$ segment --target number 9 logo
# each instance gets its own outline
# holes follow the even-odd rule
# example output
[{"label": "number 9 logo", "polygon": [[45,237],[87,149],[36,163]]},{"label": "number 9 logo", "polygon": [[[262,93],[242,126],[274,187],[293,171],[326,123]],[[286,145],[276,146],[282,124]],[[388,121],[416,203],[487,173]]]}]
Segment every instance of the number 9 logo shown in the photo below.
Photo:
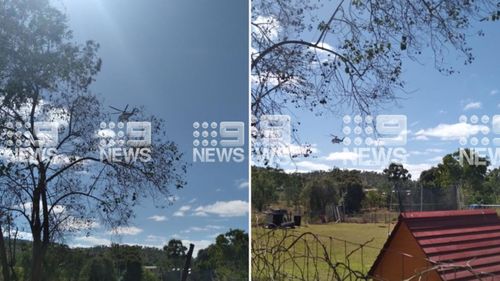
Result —
[{"label": "number 9 logo", "polygon": [[244,122],[231,122],[225,121],[227,122],[220,122],[220,136],[221,138],[220,145],[224,147],[237,147],[245,145],[245,141]]}]

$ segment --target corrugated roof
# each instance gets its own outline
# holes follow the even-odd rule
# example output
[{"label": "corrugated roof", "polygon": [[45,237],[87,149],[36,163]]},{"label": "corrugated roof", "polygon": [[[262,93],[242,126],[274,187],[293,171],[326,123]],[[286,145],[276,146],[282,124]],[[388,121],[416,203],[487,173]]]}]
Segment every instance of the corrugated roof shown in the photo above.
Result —
[{"label": "corrugated roof", "polygon": [[482,209],[482,210],[439,211],[427,212],[408,212],[400,214],[400,220],[405,222],[418,243],[422,248],[428,259],[438,264],[453,265],[457,266],[444,266],[437,270],[443,280],[463,281],[468,280],[500,280],[500,220],[495,210]]}]

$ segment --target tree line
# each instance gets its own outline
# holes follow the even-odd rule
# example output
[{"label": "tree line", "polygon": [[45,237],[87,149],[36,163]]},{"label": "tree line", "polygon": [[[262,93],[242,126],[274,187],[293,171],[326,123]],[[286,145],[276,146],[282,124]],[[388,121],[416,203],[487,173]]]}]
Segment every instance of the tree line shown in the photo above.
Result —
[{"label": "tree line", "polygon": [[299,211],[312,217],[326,213],[329,205],[342,206],[346,214],[355,214],[376,209],[392,209],[396,211],[453,209],[464,208],[472,204],[498,204],[500,192],[500,168],[490,168],[491,163],[487,158],[481,157],[468,149],[463,151],[472,158],[480,161],[481,165],[477,165],[463,159],[459,151],[444,155],[440,163],[422,172],[418,178],[413,178],[403,164],[392,163],[381,172],[353,170],[345,170],[335,167],[327,171],[316,171],[305,173],[285,173],[283,170],[271,167],[252,166],[252,206],[255,212],[261,212],[271,208],[292,208],[295,212]]},{"label": "tree line", "polygon": [[[40,280],[49,281],[148,281],[180,280],[181,272],[186,260],[187,248],[180,239],[172,239],[162,249],[152,247],[112,244],[108,246],[98,246],[90,248],[72,248],[67,245],[55,243],[50,245],[44,260],[44,270]],[[248,236],[245,231],[236,229],[220,235],[216,238],[215,243],[204,249],[200,250],[192,262],[188,280],[248,280]],[[9,267],[12,271],[11,281],[30,280],[32,258],[31,254],[33,242],[24,240],[17,240],[10,244],[16,246],[12,248],[13,258],[9,263]],[[0,281],[4,281],[4,277],[0,277]]]}]

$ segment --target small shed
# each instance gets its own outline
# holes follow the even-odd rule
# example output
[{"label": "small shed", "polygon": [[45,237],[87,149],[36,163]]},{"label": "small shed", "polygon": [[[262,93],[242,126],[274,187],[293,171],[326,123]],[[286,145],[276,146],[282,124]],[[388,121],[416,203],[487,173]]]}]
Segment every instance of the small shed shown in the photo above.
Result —
[{"label": "small shed", "polygon": [[407,212],[400,214],[398,221],[390,236],[369,271],[369,275],[375,280],[399,281],[414,277],[412,280],[443,281],[490,280],[500,281],[500,219],[495,210],[488,209],[472,210],[437,211],[425,212]]},{"label": "small shed", "polygon": [[271,209],[267,214],[267,220],[270,225],[271,223],[279,227],[282,223],[286,221],[286,217],[288,213],[288,211],[284,209]]}]

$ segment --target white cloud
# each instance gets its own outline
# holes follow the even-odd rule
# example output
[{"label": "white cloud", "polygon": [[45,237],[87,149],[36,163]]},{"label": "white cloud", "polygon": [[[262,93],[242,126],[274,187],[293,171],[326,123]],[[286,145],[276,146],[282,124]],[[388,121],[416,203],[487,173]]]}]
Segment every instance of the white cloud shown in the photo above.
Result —
[{"label": "white cloud", "polygon": [[212,239],[215,239],[216,238],[220,235],[222,234],[219,233],[215,233],[208,236],[208,237]]},{"label": "white cloud", "polygon": [[180,217],[184,216],[186,212],[190,210],[191,208],[191,206],[189,205],[183,205],[185,206],[181,206],[173,215],[173,216]]},{"label": "white cloud", "polygon": [[476,134],[484,130],[489,130],[488,126],[480,125],[474,125],[467,123],[456,123],[454,124],[440,124],[433,128],[419,130],[419,131],[415,133],[417,139],[428,139],[428,137],[434,137],[439,138],[443,140],[452,140],[459,139],[462,137],[468,137]]},{"label": "white cloud", "polygon": [[[69,246],[73,248],[79,247],[82,248],[87,248],[102,245],[110,245],[111,241],[107,239],[93,236],[82,236],[74,239],[74,243]],[[214,242],[211,240],[194,240],[182,239],[180,235],[175,234],[170,237],[173,239],[181,239],[181,240],[184,246],[188,247],[191,243],[195,245],[193,256],[196,257],[199,251],[206,248]],[[146,239],[147,244],[136,244],[124,243],[127,245],[137,245],[147,247],[153,247],[161,249],[165,245],[168,243],[168,239],[165,237],[154,235],[148,235]],[[210,235],[210,237],[217,236],[219,235]]]},{"label": "white cloud", "polygon": [[443,157],[441,156],[436,156],[434,157],[429,159],[429,161],[437,163],[441,162]]},{"label": "white cloud", "polygon": [[444,149],[436,148],[429,148],[425,150],[426,152],[431,153],[440,153],[444,152]]},{"label": "white cloud", "polygon": [[74,240],[80,243],[73,244],[72,247],[91,247],[101,245],[110,245],[111,243],[110,239],[101,238],[93,236],[84,236],[80,237],[76,237]]},{"label": "white cloud", "polygon": [[131,227],[121,226],[122,227],[117,227],[108,232],[108,234],[123,235],[137,235],[143,231],[142,229],[132,226]]},{"label": "white cloud", "polygon": [[379,147],[382,146],[392,146],[406,143],[409,135],[411,135],[412,131],[413,130],[401,130],[398,135],[389,139],[386,139],[378,138],[373,141],[373,146]]},{"label": "white cloud", "polygon": [[149,219],[157,222],[166,221],[167,219],[167,217],[166,216],[158,215],[154,215],[148,218]]},{"label": "white cloud", "polygon": [[[19,231],[15,232],[14,230],[11,230],[10,235],[11,238],[14,238],[15,235],[15,238],[23,240],[32,240],[32,234],[29,232]],[[9,233],[8,231],[4,231],[3,234],[5,237],[6,239],[8,235],[9,237]]]},{"label": "white cloud", "polygon": [[309,170],[299,169],[284,169],[284,172],[288,174],[299,173],[307,173],[311,172]]},{"label": "white cloud", "polygon": [[404,165],[404,166],[409,172],[412,176],[412,180],[413,179],[417,180],[420,176],[421,173],[425,170],[427,170],[433,166],[433,164],[429,163],[411,164],[407,164],[409,163],[405,164]]},{"label": "white cloud", "polygon": [[423,135],[418,135],[414,138],[417,140],[423,140],[425,141],[430,139],[427,137],[428,136]]},{"label": "white cloud", "polygon": [[499,90],[498,89],[494,89],[490,91],[490,95],[495,95],[499,93]]},{"label": "white cloud", "polygon": [[430,154],[441,153],[445,151],[443,149],[435,148],[428,148],[422,151],[418,150],[409,151],[409,154],[412,155],[426,155]]},{"label": "white cloud", "polygon": [[183,233],[200,232],[204,232],[214,230],[219,230],[223,228],[223,227],[215,225],[208,225],[204,227],[194,226],[189,228],[181,232]]},{"label": "white cloud", "polygon": [[277,156],[282,157],[289,157],[297,155],[304,155],[318,152],[318,149],[316,148],[316,144],[313,144],[309,146],[293,144],[289,144],[285,145],[274,148],[272,152]]},{"label": "white cloud", "polygon": [[185,230],[184,230],[180,232],[184,233],[199,232],[204,231],[204,228],[199,227],[195,226],[193,227],[191,227]]},{"label": "white cloud", "polygon": [[[332,50],[334,50],[332,46],[329,44],[325,42],[321,42],[317,44],[318,48],[310,47],[307,48],[312,51],[317,53],[317,54],[322,56],[322,60],[326,58],[325,55],[329,54],[331,53],[323,49]],[[316,42],[311,42],[312,44],[316,44]],[[321,48],[323,48],[322,49],[318,49]]]},{"label": "white cloud", "polygon": [[280,31],[281,31],[281,27],[280,23],[275,17],[271,16],[263,16],[259,15],[252,23],[252,33],[259,34],[258,37],[264,38],[262,37],[267,36],[272,40],[276,40],[278,36]]},{"label": "white cloud", "polygon": [[63,221],[61,225],[61,229],[68,230],[88,230],[96,228],[97,228],[101,225],[98,222],[91,219],[83,219],[72,216],[69,216]]},{"label": "white cloud", "polygon": [[236,185],[238,188],[239,189],[245,189],[249,187],[249,183],[247,179],[241,178],[243,179],[240,179],[236,181]]},{"label": "white cloud", "polygon": [[[98,222],[92,219],[84,219],[71,215],[71,211],[66,206],[62,205],[49,205],[48,207],[51,214],[59,225],[59,229],[63,231],[78,230],[88,230],[99,227],[100,225]],[[33,204],[31,201],[26,203],[13,206],[13,208],[21,210],[25,213],[30,213],[32,209]],[[40,205],[40,210],[42,207]]]},{"label": "white cloud", "polygon": [[146,239],[144,240],[146,243],[140,245],[147,247],[152,247],[160,249],[163,249],[164,246],[168,244],[169,240],[174,239],[181,239],[183,235],[185,239],[185,235],[172,234],[171,236],[170,234],[170,238],[162,236],[156,235],[147,235]]},{"label": "white cloud", "polygon": [[357,153],[348,151],[345,151],[341,152],[334,152],[329,154],[325,159],[331,161],[341,161],[339,160],[345,161],[349,160],[352,161],[357,160],[359,156]]},{"label": "white cloud", "polygon": [[[146,241],[150,245],[142,244],[142,246],[155,247],[161,249],[167,244],[170,239],[180,239],[185,247],[189,247],[190,242],[195,245],[193,256],[196,257],[199,251],[206,248],[214,243],[212,238],[216,237],[220,234],[212,234],[205,237],[211,238],[211,240],[192,240],[186,239],[184,235],[172,234],[170,238],[154,235],[147,235]],[[204,228],[210,228],[208,226]]]},{"label": "white cloud", "polygon": [[[308,172],[321,170],[326,171],[332,169],[332,166],[327,164],[315,162],[307,161],[294,162],[295,168],[292,168],[284,169],[285,174],[286,173],[308,173]],[[322,157],[323,160],[327,157]]]},{"label": "white cloud", "polygon": [[[318,47],[326,49],[333,50],[333,47],[329,44],[325,42],[320,42],[318,45]],[[311,42],[314,43],[316,42]]]},{"label": "white cloud", "polygon": [[[309,51],[313,53],[317,56],[318,61],[313,61],[312,64],[314,66],[320,66],[320,63],[331,61],[331,60],[336,58],[336,56],[327,50],[332,50],[333,52],[334,48],[331,45],[325,42],[321,42],[317,44],[318,48],[310,47],[308,47]],[[316,44],[316,42],[311,42],[312,44]]]},{"label": "white cloud", "polygon": [[222,226],[214,225],[207,225],[206,228],[209,229],[219,230],[223,228]]},{"label": "white cloud", "polygon": [[240,200],[235,200],[231,201],[218,201],[213,204],[199,207],[195,209],[195,215],[200,216],[211,214],[217,215],[221,217],[230,217],[245,216],[248,212],[249,207],[248,202]]},{"label": "white cloud", "polygon": [[151,242],[159,242],[159,244],[166,244],[162,242],[166,241],[166,238],[162,236],[154,235],[147,235],[146,240],[146,241]]},{"label": "white cloud", "polygon": [[298,170],[312,171],[319,170],[330,170],[332,167],[328,165],[320,163],[316,163],[309,161],[299,161],[301,162],[297,162],[296,165],[299,169]]},{"label": "white cloud", "polygon": [[466,111],[468,110],[475,109],[480,109],[482,107],[482,103],[480,102],[470,102],[466,104],[463,109]]}]

